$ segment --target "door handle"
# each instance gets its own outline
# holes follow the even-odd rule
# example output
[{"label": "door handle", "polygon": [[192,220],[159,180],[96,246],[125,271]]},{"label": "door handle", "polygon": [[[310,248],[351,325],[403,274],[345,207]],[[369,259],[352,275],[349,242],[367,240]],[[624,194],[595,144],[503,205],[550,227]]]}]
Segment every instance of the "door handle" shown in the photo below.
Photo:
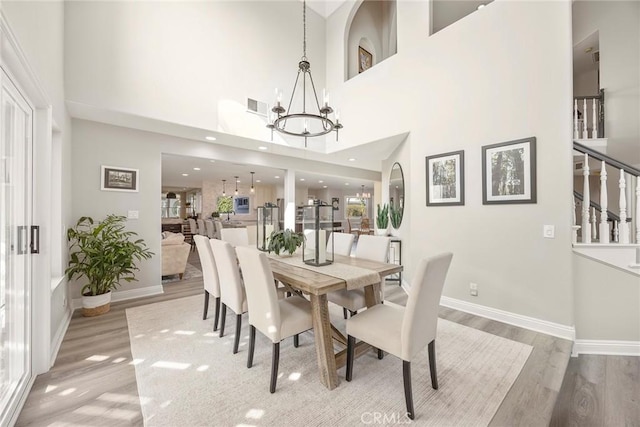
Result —
[{"label": "door handle", "polygon": [[31,227],[30,244],[30,253],[33,254],[39,254],[40,252],[40,227],[36,225],[32,225]]}]

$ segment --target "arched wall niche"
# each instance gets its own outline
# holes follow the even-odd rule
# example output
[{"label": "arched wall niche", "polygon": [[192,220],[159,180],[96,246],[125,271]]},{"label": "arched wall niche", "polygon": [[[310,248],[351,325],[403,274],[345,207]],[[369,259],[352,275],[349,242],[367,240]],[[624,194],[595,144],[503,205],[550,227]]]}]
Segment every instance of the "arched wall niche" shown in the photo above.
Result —
[{"label": "arched wall niche", "polygon": [[361,58],[359,48],[361,47],[371,54],[372,67],[397,52],[397,35],[396,0],[361,0],[354,3],[345,31],[345,81],[354,77],[360,73],[359,63]]}]

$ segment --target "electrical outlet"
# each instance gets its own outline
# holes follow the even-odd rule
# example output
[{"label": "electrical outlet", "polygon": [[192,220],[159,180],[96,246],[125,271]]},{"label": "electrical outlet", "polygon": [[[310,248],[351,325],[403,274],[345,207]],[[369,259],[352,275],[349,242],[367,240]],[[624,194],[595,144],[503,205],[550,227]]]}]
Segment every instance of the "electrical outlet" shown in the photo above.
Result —
[{"label": "electrical outlet", "polygon": [[470,295],[473,296],[478,296],[478,287],[477,283],[470,282]]},{"label": "electrical outlet", "polygon": [[128,213],[128,218],[131,219],[138,219],[139,217],[139,211],[135,210],[129,210]]}]

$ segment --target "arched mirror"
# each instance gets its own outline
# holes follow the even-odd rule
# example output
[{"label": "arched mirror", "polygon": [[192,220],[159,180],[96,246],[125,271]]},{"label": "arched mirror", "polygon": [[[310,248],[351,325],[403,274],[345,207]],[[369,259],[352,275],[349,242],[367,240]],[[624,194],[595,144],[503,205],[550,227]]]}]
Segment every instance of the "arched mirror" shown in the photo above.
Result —
[{"label": "arched mirror", "polygon": [[398,229],[402,221],[404,205],[404,198],[405,194],[404,187],[405,189],[403,172],[400,164],[396,162],[392,165],[389,182],[389,195],[390,217],[390,221],[393,228]]}]

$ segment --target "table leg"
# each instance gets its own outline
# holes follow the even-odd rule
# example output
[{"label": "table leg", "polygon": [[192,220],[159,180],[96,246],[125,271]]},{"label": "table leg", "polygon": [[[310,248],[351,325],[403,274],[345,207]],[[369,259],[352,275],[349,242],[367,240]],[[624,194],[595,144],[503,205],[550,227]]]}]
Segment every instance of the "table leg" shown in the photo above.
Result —
[{"label": "table leg", "polygon": [[381,284],[379,282],[378,284],[366,286],[365,289],[365,300],[367,307],[372,307],[380,302],[380,288]]},{"label": "table leg", "polygon": [[338,381],[335,356],[333,347],[332,334],[328,308],[328,301],[326,295],[315,295],[311,294],[310,299],[312,307],[312,316],[314,331],[314,337],[318,361],[318,365],[321,383],[331,390],[337,387]]}]

